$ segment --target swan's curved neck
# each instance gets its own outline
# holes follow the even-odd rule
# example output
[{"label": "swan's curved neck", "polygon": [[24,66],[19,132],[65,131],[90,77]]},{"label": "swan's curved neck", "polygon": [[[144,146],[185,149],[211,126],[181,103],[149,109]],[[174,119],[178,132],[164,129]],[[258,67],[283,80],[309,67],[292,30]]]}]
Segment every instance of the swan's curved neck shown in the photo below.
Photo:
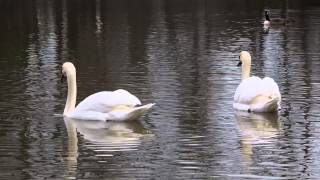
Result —
[{"label": "swan's curved neck", "polygon": [[250,77],[250,70],[251,62],[250,61],[246,61],[242,63],[242,80],[244,80]]},{"label": "swan's curved neck", "polygon": [[76,78],[76,73],[74,72],[69,72],[71,73],[67,73],[67,79],[68,89],[67,100],[65,106],[64,112],[63,114],[65,115],[69,113],[74,111],[75,110],[76,100],[77,93]]}]

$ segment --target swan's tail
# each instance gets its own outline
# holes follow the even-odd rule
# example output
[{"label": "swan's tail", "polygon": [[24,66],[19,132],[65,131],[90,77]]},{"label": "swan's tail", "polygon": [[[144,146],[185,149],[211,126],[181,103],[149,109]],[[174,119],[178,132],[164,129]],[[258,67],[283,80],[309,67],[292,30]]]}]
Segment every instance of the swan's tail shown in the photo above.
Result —
[{"label": "swan's tail", "polygon": [[280,107],[280,97],[279,97],[275,95],[261,95],[254,98],[254,99],[251,103],[250,107],[250,111],[257,112],[273,112],[277,111]]},{"label": "swan's tail", "polygon": [[143,115],[156,104],[154,103],[150,103],[145,105],[137,107],[129,108],[121,109],[123,108],[117,108],[108,113],[110,116],[107,120],[125,121],[133,120],[137,119]]},{"label": "swan's tail", "polygon": [[279,99],[280,101],[279,97],[272,95],[269,97],[269,100],[266,104],[267,113],[268,112],[272,112],[276,111],[280,108],[279,105]]},{"label": "swan's tail", "polygon": [[130,119],[136,119],[143,115],[156,104],[154,103],[150,103],[139,107],[134,108],[133,111],[132,111],[129,113]]}]

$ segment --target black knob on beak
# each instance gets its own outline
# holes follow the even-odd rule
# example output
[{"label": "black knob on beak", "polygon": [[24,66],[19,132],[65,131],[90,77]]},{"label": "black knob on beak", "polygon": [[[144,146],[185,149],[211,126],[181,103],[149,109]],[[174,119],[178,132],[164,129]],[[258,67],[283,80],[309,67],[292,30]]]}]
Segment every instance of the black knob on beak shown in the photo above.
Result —
[{"label": "black knob on beak", "polygon": [[242,65],[242,62],[240,60],[239,63],[237,65],[238,67]]},{"label": "black knob on beak", "polygon": [[63,82],[66,77],[63,72],[62,74],[61,72],[61,77],[60,81]]}]

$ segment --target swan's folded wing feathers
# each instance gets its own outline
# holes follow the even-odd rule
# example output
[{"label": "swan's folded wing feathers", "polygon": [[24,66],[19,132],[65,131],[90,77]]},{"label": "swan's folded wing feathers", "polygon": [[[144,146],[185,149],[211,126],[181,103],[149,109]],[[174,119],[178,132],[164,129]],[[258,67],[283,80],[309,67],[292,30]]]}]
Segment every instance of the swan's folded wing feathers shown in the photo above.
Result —
[{"label": "swan's folded wing feathers", "polygon": [[266,77],[263,79],[262,78],[263,83],[262,83],[264,87],[264,89],[271,90],[269,91],[279,92],[279,88],[277,84],[272,78]]},{"label": "swan's folded wing feathers", "polygon": [[151,103],[138,107],[126,107],[120,106],[116,107],[109,112],[108,113],[111,119],[114,120],[122,121],[125,120],[129,120],[136,119],[141,116],[147,111],[155,104]]},{"label": "swan's folded wing feathers", "polygon": [[93,94],[89,96],[82,101],[78,104],[75,111],[82,111],[80,112],[86,111],[90,111],[107,112],[113,109],[114,107],[123,105],[133,107],[141,104],[140,100],[135,96],[128,92],[128,91],[120,89],[121,90],[111,91],[104,91]]},{"label": "swan's folded wing feathers", "polygon": [[234,99],[235,102],[246,104],[249,104],[256,100],[256,98],[261,99],[260,95],[261,96],[269,96],[274,95],[280,98],[282,98],[281,97],[278,86],[272,78],[266,77],[262,79],[258,77],[253,76],[241,82],[238,87],[235,94]]},{"label": "swan's folded wing feathers", "polygon": [[133,107],[137,105],[141,105],[141,101],[135,96],[133,95],[129,92],[125,90],[121,89],[117,90],[112,92],[113,94],[110,100],[117,105],[124,105],[131,106]]},{"label": "swan's folded wing feathers", "polygon": [[262,84],[262,82],[261,78],[253,76],[254,77],[251,77],[242,81],[237,88],[236,91],[234,98],[234,101],[237,102],[246,104],[248,103],[260,93],[263,88],[261,84]]}]

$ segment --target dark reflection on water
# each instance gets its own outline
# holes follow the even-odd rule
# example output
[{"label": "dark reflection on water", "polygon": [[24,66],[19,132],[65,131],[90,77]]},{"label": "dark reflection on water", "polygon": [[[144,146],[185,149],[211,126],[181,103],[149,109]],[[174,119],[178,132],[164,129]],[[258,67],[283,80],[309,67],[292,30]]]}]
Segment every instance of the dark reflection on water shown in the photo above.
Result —
[{"label": "dark reflection on water", "polygon": [[[0,162],[0,179],[7,179],[151,179],[247,179],[315,179],[319,178],[320,158],[319,106],[320,96],[320,4],[316,1],[258,1],[154,0],[120,1],[100,0],[14,1],[0,0]],[[66,61],[73,61],[77,68],[78,100],[98,91],[122,88],[130,91],[146,103],[153,102],[157,103],[154,109],[135,123],[108,123],[65,120],[61,117],[66,97],[66,85],[60,83],[61,64]],[[249,50],[253,56],[252,75],[270,76],[278,82],[283,97],[282,110],[278,115],[262,115],[234,112],[232,105],[233,94],[240,81],[240,69],[236,67],[239,50]],[[262,27],[264,9],[270,9],[273,17],[282,16],[295,19],[294,23],[283,26],[274,26],[264,35]]]}]

